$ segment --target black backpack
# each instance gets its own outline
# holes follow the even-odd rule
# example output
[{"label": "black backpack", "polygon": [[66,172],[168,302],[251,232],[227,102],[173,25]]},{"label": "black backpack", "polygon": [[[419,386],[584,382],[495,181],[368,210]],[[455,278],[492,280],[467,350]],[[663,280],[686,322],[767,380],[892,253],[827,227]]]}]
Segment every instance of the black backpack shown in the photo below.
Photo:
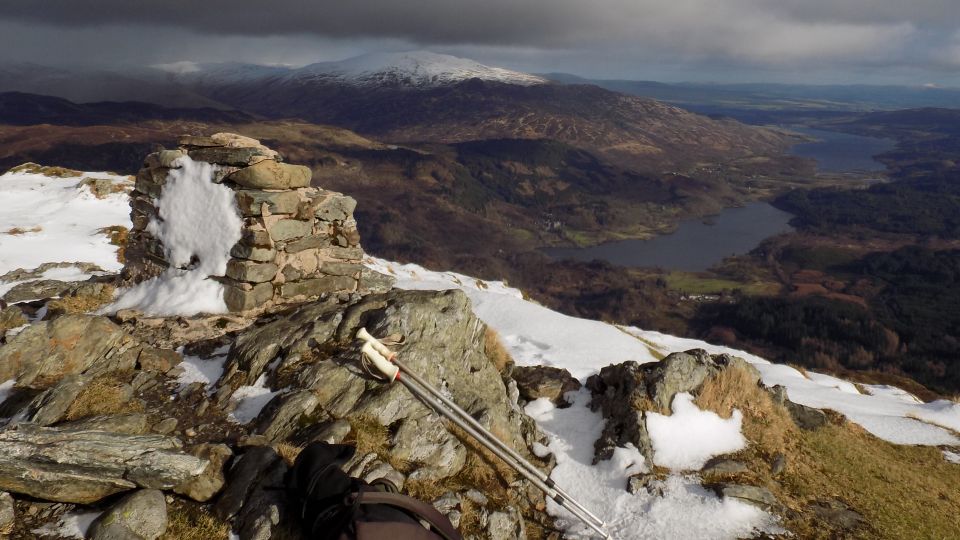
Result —
[{"label": "black backpack", "polygon": [[[354,446],[314,442],[302,450],[288,474],[286,482],[288,492],[301,516],[305,538],[312,540],[368,540],[388,538],[392,540],[463,540],[461,536],[446,517],[429,504],[398,493],[384,492],[359,479],[349,476],[340,469],[356,452]],[[428,529],[420,521],[430,524]]]}]

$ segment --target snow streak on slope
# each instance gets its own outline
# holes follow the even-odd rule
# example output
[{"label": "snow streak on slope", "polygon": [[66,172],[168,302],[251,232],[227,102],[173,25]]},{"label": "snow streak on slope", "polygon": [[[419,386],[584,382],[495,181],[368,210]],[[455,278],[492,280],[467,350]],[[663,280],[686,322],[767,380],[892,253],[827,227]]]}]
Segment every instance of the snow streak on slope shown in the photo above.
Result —
[{"label": "snow streak on slope", "polygon": [[291,72],[286,78],[298,80],[315,79],[325,79],[360,86],[395,85],[417,87],[443,86],[474,78],[490,81],[526,86],[548,83],[545,79],[529,74],[481,64],[472,60],[424,51],[412,51],[396,53],[372,53],[336,62],[327,62],[312,64]]},{"label": "snow streak on slope", "polygon": [[[16,269],[30,270],[50,262],[90,262],[107,271],[119,271],[123,265],[117,260],[117,246],[111,244],[107,234],[98,232],[102,228],[113,225],[131,226],[129,218],[129,200],[126,193],[113,193],[99,199],[82,183],[84,179],[105,179],[116,184],[130,183],[128,177],[101,172],[85,173],[77,177],[61,178],[26,172],[9,172],[0,176],[0,250],[0,276]],[[74,269],[50,269],[41,278],[73,281],[86,279],[91,275]],[[0,282],[0,296],[16,284]]]},{"label": "snow streak on slope", "polygon": [[582,379],[608,365],[630,360],[643,363],[654,361],[672,352],[700,348],[714,354],[726,353],[744,358],[760,371],[763,381],[767,386],[780,385],[786,387],[790,400],[812,407],[832,409],[842,413],[878,437],[899,444],[960,445],[960,439],[942,426],[956,431],[960,424],[960,405],[945,400],[926,404],[904,398],[903,393],[881,390],[871,395],[861,394],[853,384],[831,376],[810,372],[806,375],[789,366],[772,363],[749,353],[696,340],[567,316],[523,299],[522,293],[499,282],[480,282],[474,278],[449,272],[432,272],[416,265],[402,265],[372,258],[368,265],[398,278],[398,287],[412,289],[462,289],[471,297],[476,314],[497,331],[517,362],[523,365],[550,365],[567,369],[576,377]]}]

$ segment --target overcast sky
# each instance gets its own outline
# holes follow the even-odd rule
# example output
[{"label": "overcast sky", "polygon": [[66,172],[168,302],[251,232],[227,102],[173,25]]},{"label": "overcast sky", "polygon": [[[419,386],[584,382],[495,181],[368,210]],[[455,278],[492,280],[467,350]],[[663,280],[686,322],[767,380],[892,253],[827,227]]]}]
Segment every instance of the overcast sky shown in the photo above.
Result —
[{"label": "overcast sky", "polygon": [[79,63],[112,66],[190,61],[236,61],[295,64],[340,59],[367,51],[425,49],[468,57],[487,63],[533,72],[567,72],[589,77],[736,82],[884,83],[960,85],[960,0],[470,0],[278,0],[252,2],[233,0],[0,0],[0,60],[45,63]]}]

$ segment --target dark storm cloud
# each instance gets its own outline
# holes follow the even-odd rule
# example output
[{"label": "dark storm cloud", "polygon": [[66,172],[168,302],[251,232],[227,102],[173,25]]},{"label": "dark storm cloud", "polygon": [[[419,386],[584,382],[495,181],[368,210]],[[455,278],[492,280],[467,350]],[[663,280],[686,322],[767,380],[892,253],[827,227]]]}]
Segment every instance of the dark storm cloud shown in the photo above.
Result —
[{"label": "dark storm cloud", "polygon": [[400,38],[423,43],[459,43],[466,42],[495,43],[528,41],[534,43],[564,42],[571,31],[575,33],[578,22],[590,25],[592,21],[583,18],[582,4],[563,0],[552,2],[518,2],[511,0],[486,0],[471,2],[436,0],[361,0],[330,2],[303,0],[276,0],[269,2],[245,2],[233,0],[102,0],[94,2],[71,0],[8,1],[2,12],[4,17],[37,23],[73,27],[80,25],[130,24],[152,26],[160,25],[186,28],[205,33],[250,35],[313,34],[331,37],[377,37]]},{"label": "dark storm cloud", "polygon": [[[368,50],[425,48],[453,51],[483,59],[514,58],[506,64],[533,70],[576,70],[579,66],[597,76],[598,66],[611,65],[623,75],[633,75],[623,67],[646,65],[702,65],[717,72],[740,69],[821,70],[888,73],[901,68],[948,71],[960,66],[960,45],[957,0],[659,0],[341,0],[337,2],[299,0],[244,1],[240,0],[0,0],[0,29],[13,46],[0,47],[0,58],[9,58],[151,62],[231,60],[300,63],[341,58]],[[575,64],[550,62],[577,57]]]}]

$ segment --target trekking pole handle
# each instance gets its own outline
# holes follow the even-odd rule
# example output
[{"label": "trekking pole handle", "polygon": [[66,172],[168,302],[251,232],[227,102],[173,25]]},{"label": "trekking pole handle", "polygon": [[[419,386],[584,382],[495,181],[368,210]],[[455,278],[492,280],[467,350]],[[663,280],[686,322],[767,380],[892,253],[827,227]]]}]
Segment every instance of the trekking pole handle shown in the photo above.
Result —
[{"label": "trekking pole handle", "polygon": [[356,337],[365,341],[369,344],[380,354],[386,359],[392,361],[396,353],[392,351],[381,342],[370,334],[364,327],[357,332]]},{"label": "trekking pole handle", "polygon": [[372,343],[369,341],[362,346],[361,350],[362,354],[368,358],[385,377],[392,383],[397,379],[400,371],[399,367],[388,361],[381,353],[377,351]]}]

